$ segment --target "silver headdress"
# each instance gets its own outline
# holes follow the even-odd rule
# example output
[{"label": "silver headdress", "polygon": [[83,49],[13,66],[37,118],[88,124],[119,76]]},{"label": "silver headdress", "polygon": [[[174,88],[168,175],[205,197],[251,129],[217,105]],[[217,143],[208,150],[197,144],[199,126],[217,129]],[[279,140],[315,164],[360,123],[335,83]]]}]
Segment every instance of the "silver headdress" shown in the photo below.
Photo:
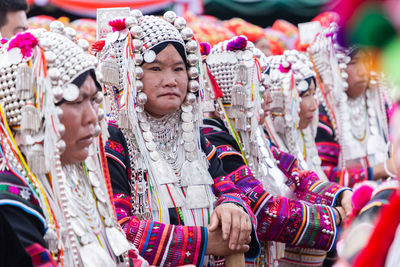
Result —
[{"label": "silver headdress", "polygon": [[[62,139],[66,127],[59,121],[63,115],[61,108],[56,106],[61,100],[74,101],[79,95],[79,88],[71,82],[87,70],[95,70],[98,60],[88,53],[89,44],[86,40],[75,40],[75,30],[65,27],[61,22],[57,21],[50,24],[51,31],[40,29],[18,34],[0,48],[0,74],[1,136],[8,141],[1,144],[1,168],[8,168],[25,181],[37,198],[45,216],[46,234],[44,238],[47,242],[52,253],[63,255],[64,264],[70,266],[93,266],[100,263],[109,266],[115,262],[113,260],[127,252],[129,246],[116,221],[107,189],[106,182],[99,156],[101,149],[101,139],[96,140],[89,148],[89,156],[85,162],[87,169],[83,170],[81,165],[62,166],[60,156],[67,146]],[[87,192],[85,200],[75,200],[80,197],[71,189],[73,181],[79,181],[80,190]],[[101,238],[103,245],[115,254],[110,254],[98,244],[97,237]],[[96,237],[88,223],[96,224]],[[99,92],[95,101],[99,103],[104,99]],[[24,163],[25,155],[29,164]],[[100,126],[95,130],[100,134]],[[47,174],[51,174],[52,179],[48,179]],[[80,212],[85,209],[85,216]]]},{"label": "silver headdress", "polygon": [[[312,123],[305,129],[299,131],[300,115],[301,94],[309,89],[309,83],[305,80],[312,77],[316,78],[312,63],[307,55],[296,50],[286,50],[282,56],[273,56],[268,58],[270,65],[267,86],[270,89],[273,100],[270,107],[273,124],[272,130],[270,130],[270,134],[277,143],[280,149],[296,156],[300,163],[300,165],[304,170],[311,169],[316,172],[321,179],[327,179],[320,166],[321,161],[318,155],[314,140],[316,133],[318,122],[318,111],[314,111],[314,118]],[[314,92],[318,92],[317,84]]]},{"label": "silver headdress", "polygon": [[[128,141],[130,149],[131,165],[135,170],[141,170],[131,177],[133,190],[140,187],[144,188],[133,206],[134,214],[140,218],[153,219],[169,224],[168,208],[176,207],[181,210],[186,225],[198,224],[202,209],[212,209],[214,198],[210,188],[213,182],[207,170],[206,158],[200,147],[199,127],[202,120],[202,115],[199,98],[203,96],[199,69],[200,54],[198,44],[194,38],[192,30],[186,26],[186,21],[171,11],[166,12],[162,18],[153,16],[143,16],[139,10],[132,10],[129,16],[124,16],[108,22],[114,31],[105,37],[105,45],[99,54],[103,76],[102,81],[105,86],[106,95],[110,102],[110,117],[118,123]],[[141,80],[144,74],[141,64],[152,63],[157,56],[153,48],[165,42],[180,44],[184,50],[189,80],[186,98],[180,109],[175,113],[167,115],[160,119],[152,118],[144,109],[148,97],[143,90],[144,86]],[[190,210],[194,211],[195,219],[191,214]],[[182,192],[186,191],[186,197]],[[150,197],[150,186],[152,193]]]}]

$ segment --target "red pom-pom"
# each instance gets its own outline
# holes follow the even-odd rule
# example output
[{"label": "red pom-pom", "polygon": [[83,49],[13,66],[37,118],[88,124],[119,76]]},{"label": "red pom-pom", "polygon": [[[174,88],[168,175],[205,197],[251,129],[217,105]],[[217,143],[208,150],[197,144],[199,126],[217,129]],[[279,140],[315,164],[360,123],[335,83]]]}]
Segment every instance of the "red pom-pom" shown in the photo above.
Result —
[{"label": "red pom-pom", "polygon": [[358,214],[358,213],[368,202],[371,198],[372,192],[373,194],[374,189],[373,187],[367,184],[363,184],[354,191],[352,196],[353,208],[353,214]]},{"label": "red pom-pom", "polygon": [[96,53],[101,52],[105,45],[105,41],[106,40],[102,39],[100,40],[99,40],[94,43],[93,44],[91,48],[91,51]]},{"label": "red pom-pom", "polygon": [[111,21],[110,20],[108,24],[112,27],[113,32],[118,31],[124,30],[126,28],[125,19],[125,18],[121,19],[116,19]]},{"label": "red pom-pom", "polygon": [[205,56],[209,55],[210,51],[211,51],[211,47],[209,43],[207,42],[203,42],[198,45],[200,45],[200,49],[201,55]]},{"label": "red pom-pom", "polygon": [[21,49],[21,54],[22,54],[24,58],[28,58],[31,56],[33,48],[37,45],[38,45],[38,41],[37,40],[32,34],[28,32],[23,32],[25,33],[19,33],[13,38],[11,40],[9,44],[8,51],[9,51],[13,48],[17,47]]}]

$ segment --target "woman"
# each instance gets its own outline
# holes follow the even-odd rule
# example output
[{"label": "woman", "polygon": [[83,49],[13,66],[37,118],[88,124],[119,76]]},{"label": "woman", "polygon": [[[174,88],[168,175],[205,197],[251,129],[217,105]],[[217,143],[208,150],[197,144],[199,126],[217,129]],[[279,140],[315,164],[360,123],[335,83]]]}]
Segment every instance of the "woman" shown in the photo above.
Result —
[{"label": "woman", "polygon": [[[320,181],[314,173],[301,171],[298,166],[298,161],[292,156],[270,145],[259,122],[260,112],[262,103],[261,92],[265,91],[262,82],[265,78],[261,73],[267,69],[259,50],[242,35],[214,46],[204,62],[207,69],[209,87],[208,94],[217,97],[216,111],[211,113],[212,118],[204,120],[203,132],[207,137],[217,148],[217,154],[222,159],[224,168],[235,183],[249,198],[258,223],[257,233],[259,238],[264,244],[261,256],[254,262],[248,264],[275,266],[283,255],[282,243],[329,250],[332,246],[337,233],[336,226],[339,222],[338,212],[345,213],[340,206],[335,210],[330,206],[343,196],[341,192],[346,189],[332,183]],[[306,202],[290,199],[289,196],[308,201]],[[340,203],[347,202],[345,196]],[[302,234],[309,231],[314,234]]]},{"label": "woman", "polygon": [[[321,163],[314,140],[316,134],[317,118],[317,105],[315,101],[316,85],[315,73],[313,70],[313,65],[309,60],[307,56],[295,50],[286,50],[282,56],[274,56],[268,58],[269,66],[268,72],[270,78],[267,86],[271,92],[272,98],[271,108],[272,122],[268,117],[265,122],[266,130],[269,137],[281,150],[296,156],[299,161],[302,170],[310,170],[315,172],[321,180],[327,180],[326,176],[321,167]],[[322,266],[327,253],[323,250],[315,250],[287,247],[285,252],[285,256],[282,260],[286,265],[290,265],[294,264],[304,266]]]},{"label": "woman", "polygon": [[[201,80],[198,71],[199,51],[191,30],[185,26],[185,20],[171,12],[166,12],[162,18],[142,15],[139,10],[133,10],[131,16],[108,22],[114,31],[105,38],[105,45],[99,55],[103,65],[103,82],[111,105],[110,116],[116,123],[110,127],[111,134],[107,147],[108,159],[119,221],[127,234],[129,240],[136,244],[144,258],[152,264],[174,266],[185,263],[199,265],[215,264],[212,259],[204,255],[228,255],[233,252],[247,251],[252,227],[248,216],[252,214],[246,202],[246,198],[231,183],[218,187],[217,181],[225,174],[211,144],[203,137],[199,135],[199,126],[201,115],[198,99]],[[257,239],[253,236],[252,241],[254,246],[247,254],[251,259],[258,254]],[[143,241],[154,236],[151,244]],[[217,205],[213,210],[215,197]]]},{"label": "woman", "polygon": [[[54,22],[50,25],[51,31],[41,29],[18,34],[1,48],[1,61],[0,78],[2,82],[1,107],[1,152],[2,171],[0,175],[0,214],[11,227],[20,244],[30,256],[33,266],[116,266],[122,264],[129,264],[128,251],[135,266],[149,266],[144,261],[137,259],[137,250],[128,243],[114,216],[109,179],[102,140],[100,122],[104,116],[98,106],[103,100],[103,96],[99,89],[95,74],[96,58],[87,53],[88,43],[84,40],[75,41],[75,31],[69,28],[65,28],[61,22]],[[19,260],[19,251],[7,257],[10,261]],[[1,242],[8,242],[8,238],[1,238]]]},{"label": "woman", "polygon": [[328,179],[350,187],[363,180],[378,180],[393,176],[394,171],[390,157],[391,152],[388,148],[388,128],[386,108],[388,97],[384,84],[376,79],[376,74],[370,76],[365,59],[365,52],[359,49],[353,48],[344,49],[334,42],[337,31],[337,24],[333,24],[319,35],[309,48],[311,59],[315,66],[318,76],[317,82],[321,92],[320,96],[319,119],[316,141],[318,152],[322,161],[322,165]]}]

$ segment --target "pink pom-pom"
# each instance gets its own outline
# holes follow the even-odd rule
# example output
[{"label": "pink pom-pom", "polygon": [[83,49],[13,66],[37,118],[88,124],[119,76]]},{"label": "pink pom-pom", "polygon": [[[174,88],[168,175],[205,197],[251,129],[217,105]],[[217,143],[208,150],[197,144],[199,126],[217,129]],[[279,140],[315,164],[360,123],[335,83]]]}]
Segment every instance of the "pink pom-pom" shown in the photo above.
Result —
[{"label": "pink pom-pom", "polygon": [[124,30],[126,28],[125,19],[126,18],[121,18],[123,19],[117,19],[109,21],[109,23],[108,23],[112,28],[113,32],[118,31]]},{"label": "pink pom-pom", "polygon": [[105,45],[105,40],[103,39],[101,39],[99,40],[94,43],[93,44],[91,50],[93,52],[97,52],[95,53],[101,52]]},{"label": "pink pom-pom", "polygon": [[373,194],[374,189],[371,185],[365,184],[363,184],[354,191],[352,196],[353,208],[353,214],[358,214],[361,210],[368,202],[371,198],[372,192]]},{"label": "pink pom-pom", "polygon": [[226,50],[231,51],[241,50],[245,48],[247,45],[247,38],[243,36],[238,36],[233,38],[228,42]]},{"label": "pink pom-pom", "polygon": [[28,58],[31,56],[33,48],[38,45],[38,41],[37,40],[32,34],[28,32],[23,32],[25,33],[19,33],[13,38],[11,40],[9,44],[8,51],[16,47],[21,49],[21,54],[22,54],[24,58]]},{"label": "pink pom-pom", "polygon": [[211,45],[207,42],[204,42],[200,43],[200,49],[201,55],[205,56],[209,55],[209,54],[211,50]]},{"label": "pink pom-pom", "polygon": [[287,73],[289,72],[291,68],[291,64],[287,62],[280,64],[279,69],[280,72],[283,73]]}]

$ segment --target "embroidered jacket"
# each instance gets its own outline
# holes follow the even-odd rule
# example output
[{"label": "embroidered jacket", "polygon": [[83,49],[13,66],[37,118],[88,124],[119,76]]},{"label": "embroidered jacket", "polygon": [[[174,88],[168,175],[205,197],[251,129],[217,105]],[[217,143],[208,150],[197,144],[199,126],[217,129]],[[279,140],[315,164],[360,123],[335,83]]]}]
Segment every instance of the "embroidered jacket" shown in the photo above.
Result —
[{"label": "embroidered jacket", "polygon": [[[110,137],[105,147],[114,195],[114,199],[118,220],[127,235],[128,240],[136,245],[140,253],[151,265],[164,266],[175,266],[187,264],[193,264],[197,266],[202,266],[207,243],[207,231],[206,227],[198,226],[189,226],[179,225],[178,215],[176,210],[172,208],[169,209],[170,225],[148,220],[140,220],[133,215],[132,210],[132,201],[130,181],[131,169],[127,145],[123,134],[119,128],[114,124],[109,124]],[[216,148],[202,136],[201,141],[202,148],[205,153],[210,164],[209,171],[214,180],[213,190],[215,195],[218,199],[216,204],[218,205],[231,202],[241,206],[247,211],[254,225],[256,220],[249,206],[250,202],[246,196],[232,183],[224,183],[219,180],[226,180],[224,171],[222,167],[222,163],[216,154]],[[255,227],[253,227],[252,240],[250,245],[251,249],[244,255],[249,259],[253,259],[257,257],[261,249],[256,236]]]},{"label": "embroidered jacket", "polygon": [[339,168],[339,162],[340,146],[336,138],[336,133],[327,113],[323,106],[321,104],[319,110],[319,120],[316,139],[316,144],[319,156],[322,162],[321,165],[325,173],[329,180],[345,186],[352,187],[357,183],[366,180],[373,180],[373,176],[372,167],[368,167],[367,169],[351,168]]},{"label": "embroidered jacket", "polygon": [[234,182],[236,186],[242,190],[251,202],[252,209],[257,218],[257,235],[261,241],[276,241],[301,247],[329,250],[334,245],[337,232],[334,213],[330,206],[334,204],[337,197],[344,188],[334,183],[320,181],[314,173],[309,171],[303,172],[299,170],[297,161],[293,156],[283,152],[275,147],[271,147],[274,157],[279,162],[278,166],[288,179],[286,183],[298,198],[304,201],[295,200],[280,196],[274,196],[264,190],[261,182],[255,178],[251,171],[245,164],[235,140],[229,133],[221,120],[205,119],[202,132],[217,148],[217,155],[222,159],[225,170],[231,173],[227,178]]}]

